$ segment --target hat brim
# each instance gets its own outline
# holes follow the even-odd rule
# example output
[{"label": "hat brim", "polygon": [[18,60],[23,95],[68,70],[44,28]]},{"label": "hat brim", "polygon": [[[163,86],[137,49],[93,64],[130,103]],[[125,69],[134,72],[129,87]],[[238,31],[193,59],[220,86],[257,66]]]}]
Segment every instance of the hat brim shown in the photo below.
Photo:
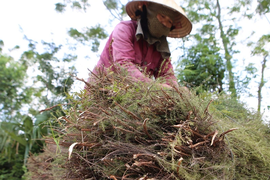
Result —
[{"label": "hat brim", "polygon": [[152,3],[155,3],[164,6],[164,8],[168,8],[169,10],[174,11],[175,14],[177,14],[174,21],[173,26],[175,27],[168,35],[168,37],[177,38],[181,38],[186,36],[191,33],[192,28],[192,24],[181,7],[177,5],[174,1],[162,0],[146,0],[144,1],[134,0],[129,2],[128,2],[126,6],[126,11],[129,16],[132,20],[136,20],[141,17],[135,15],[135,13],[137,10],[141,10],[141,6],[144,4],[147,6]]}]

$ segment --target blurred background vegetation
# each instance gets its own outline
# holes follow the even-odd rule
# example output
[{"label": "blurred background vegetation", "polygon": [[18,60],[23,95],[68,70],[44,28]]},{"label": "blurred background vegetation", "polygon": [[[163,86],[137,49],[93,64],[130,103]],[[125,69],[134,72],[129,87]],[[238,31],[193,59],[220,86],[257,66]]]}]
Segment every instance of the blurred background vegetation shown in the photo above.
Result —
[{"label": "blurred background vegetation", "polygon": [[[105,24],[97,24],[90,27],[79,29],[72,27],[64,33],[73,39],[75,43],[58,44],[53,41],[49,42],[40,42],[27,38],[27,33],[24,38],[28,43],[28,49],[21,54],[19,58],[14,58],[11,54],[3,53],[5,42],[0,39],[0,179],[20,179],[27,170],[25,164],[29,155],[42,152],[44,142],[40,140],[43,136],[49,135],[51,127],[58,125],[51,119],[65,114],[60,105],[67,107],[72,91],[76,85],[75,78],[77,71],[74,65],[79,57],[72,50],[68,51],[64,49],[74,49],[84,46],[97,55],[102,41],[106,39],[110,31],[106,30]],[[255,17],[265,18],[265,28],[269,29],[270,23],[266,15],[269,14],[270,0],[235,0],[233,5],[222,7],[219,0],[192,0],[185,2],[174,0],[184,8],[194,27],[192,33],[187,37],[176,41],[172,39],[172,50],[175,61],[175,72],[180,84],[195,90],[200,97],[218,97],[220,93],[226,94],[228,98],[219,104],[226,104],[227,110],[223,111],[224,115],[236,120],[241,119],[241,114],[249,112],[247,105],[241,102],[241,96],[251,96],[257,99],[256,112],[263,122],[267,122],[267,117],[263,116],[264,109],[261,102],[266,102],[270,105],[264,97],[262,92],[270,89],[267,83],[267,66],[269,62],[270,34],[263,34],[257,39],[252,41],[248,38],[254,34],[248,34],[245,40],[241,44],[249,49],[250,56],[256,56],[256,61],[240,68],[237,62],[242,49],[238,48],[239,44],[237,40],[241,27],[237,25],[241,21],[250,21],[250,27],[257,25],[251,20]],[[127,18],[125,10],[126,1],[116,0],[103,0],[103,4],[111,15],[111,19],[107,23],[118,22]],[[70,0],[61,2],[55,2],[55,11],[64,14],[72,8],[85,13],[91,6],[91,1],[85,0]],[[41,110],[55,106],[49,112]],[[12,50],[21,48],[19,44]],[[59,56],[60,51],[64,51],[64,55]],[[86,67],[88,63],[80,65]],[[239,73],[239,69],[245,69]],[[237,113],[241,108],[241,113]]]}]

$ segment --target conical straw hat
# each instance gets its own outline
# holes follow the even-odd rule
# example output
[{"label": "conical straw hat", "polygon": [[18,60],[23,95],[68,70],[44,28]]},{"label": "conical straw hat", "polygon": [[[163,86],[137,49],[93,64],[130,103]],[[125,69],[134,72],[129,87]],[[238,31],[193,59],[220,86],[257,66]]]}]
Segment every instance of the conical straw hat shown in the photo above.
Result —
[{"label": "conical straw hat", "polygon": [[150,3],[155,3],[164,6],[164,8],[168,8],[169,10],[174,11],[175,14],[177,14],[177,18],[176,16],[173,25],[176,28],[169,32],[168,38],[169,37],[176,38],[181,38],[186,36],[190,33],[192,29],[192,25],[190,21],[187,17],[183,9],[179,6],[178,6],[174,0],[135,0],[128,2],[126,6],[126,11],[129,16],[132,20],[136,20],[141,17],[136,16],[135,13],[138,10],[142,10],[142,6],[146,4],[146,8]]}]

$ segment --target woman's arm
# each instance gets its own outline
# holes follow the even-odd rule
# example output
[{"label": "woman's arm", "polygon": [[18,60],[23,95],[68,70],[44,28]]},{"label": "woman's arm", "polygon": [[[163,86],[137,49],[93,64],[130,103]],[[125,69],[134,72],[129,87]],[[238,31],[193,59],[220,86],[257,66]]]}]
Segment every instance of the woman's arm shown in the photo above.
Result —
[{"label": "woman's arm", "polygon": [[133,24],[132,23],[128,24],[120,23],[115,28],[112,35],[113,41],[112,46],[113,52],[113,58],[114,62],[127,70],[131,76],[133,78],[137,81],[147,82],[151,82],[152,80],[139,70],[138,66],[135,62],[135,57],[136,55],[133,42],[134,42],[135,35],[135,31],[136,31]]}]

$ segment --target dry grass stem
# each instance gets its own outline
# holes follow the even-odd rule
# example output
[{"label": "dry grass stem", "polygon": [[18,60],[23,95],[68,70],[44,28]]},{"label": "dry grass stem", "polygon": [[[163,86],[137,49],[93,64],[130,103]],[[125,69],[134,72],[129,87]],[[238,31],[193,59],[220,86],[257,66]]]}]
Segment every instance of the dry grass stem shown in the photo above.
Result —
[{"label": "dry grass stem", "polygon": [[[134,179],[157,180],[165,179],[170,180],[201,179],[233,179],[234,174],[238,169],[233,167],[239,162],[239,157],[244,155],[237,151],[232,150],[224,139],[225,135],[237,129],[226,126],[229,130],[219,134],[221,130],[218,124],[224,120],[210,114],[213,100],[203,101],[191,93],[177,87],[168,90],[164,90],[155,84],[145,84],[135,83],[125,74],[110,73],[102,74],[102,69],[97,74],[93,74],[93,82],[87,82],[82,79],[76,78],[85,84],[85,90],[80,93],[72,106],[65,110],[66,115],[56,118],[56,123],[60,127],[52,127],[54,136],[44,137],[48,149],[41,155],[29,158],[28,166],[32,175],[30,179],[40,179],[44,177],[48,179],[97,179],[130,180]],[[234,132],[226,136],[235,140]],[[41,169],[47,168],[42,172],[36,173]],[[251,167],[247,172],[257,168]],[[123,71],[115,67],[119,73]],[[59,148],[62,153],[56,153]],[[240,140],[238,144],[246,142]],[[251,153],[247,155],[255,158]],[[253,146],[246,148],[251,150]],[[268,171],[257,171],[261,173]]]}]

